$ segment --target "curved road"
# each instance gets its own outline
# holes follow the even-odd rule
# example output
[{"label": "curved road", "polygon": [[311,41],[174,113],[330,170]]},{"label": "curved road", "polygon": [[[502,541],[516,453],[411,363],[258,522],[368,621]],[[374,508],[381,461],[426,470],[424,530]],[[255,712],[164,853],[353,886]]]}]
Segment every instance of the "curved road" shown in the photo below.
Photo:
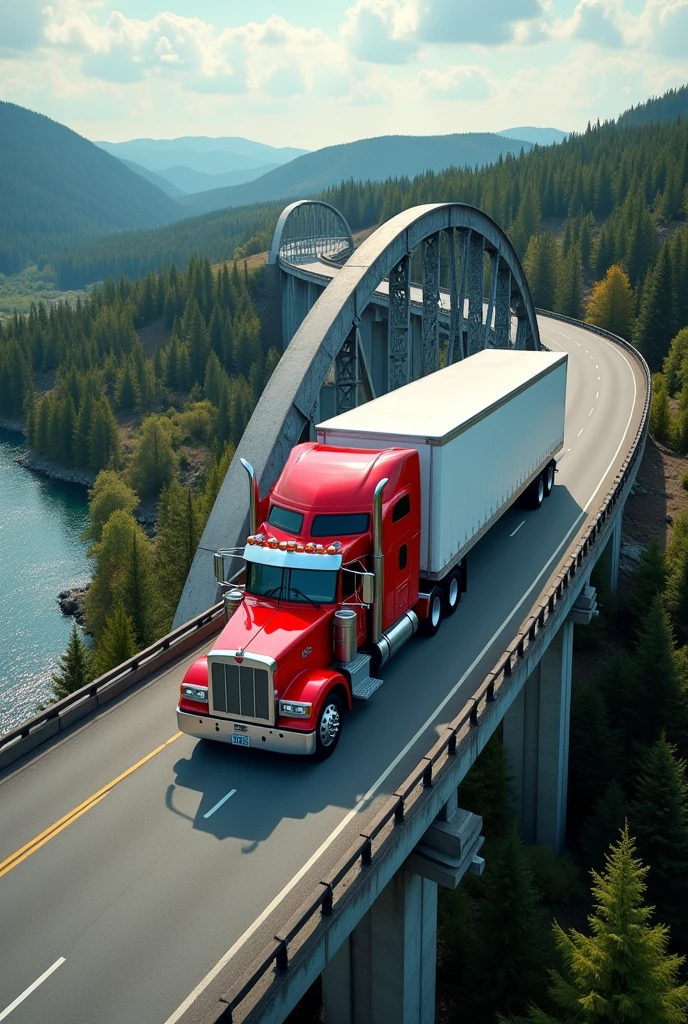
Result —
[{"label": "curved road", "polygon": [[16,1024],[168,1024],[179,1021],[194,989],[193,1010],[183,1019],[197,1021],[213,1002],[205,985],[231,957],[231,973],[250,962],[276,927],[312,890],[326,865],[339,858],[379,804],[409,773],[433,742],[438,728],[456,714],[513,636],[584,521],[604,495],[633,440],[641,415],[645,384],[639,366],[618,347],[586,331],[540,317],[543,344],[570,353],[565,451],[552,495],[539,512],[509,511],[470,554],[469,590],[457,614],[432,640],[415,639],[385,668],[385,686],[347,719],[339,750],[322,765],[223,747],[209,748],[175,732],[174,704],[182,673],[193,657],[163,672],[0,780],[0,910],[3,942],[0,963],[0,1020]]}]

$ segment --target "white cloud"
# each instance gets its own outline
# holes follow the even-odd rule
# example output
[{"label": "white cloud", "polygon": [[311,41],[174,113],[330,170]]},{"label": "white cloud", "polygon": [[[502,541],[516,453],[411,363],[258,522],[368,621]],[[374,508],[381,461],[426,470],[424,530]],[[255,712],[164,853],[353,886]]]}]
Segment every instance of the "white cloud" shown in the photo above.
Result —
[{"label": "white cloud", "polygon": [[342,35],[351,53],[360,60],[378,64],[402,64],[417,54],[418,44],[414,37],[418,14],[416,0],[357,0],[354,6],[347,10]]},{"label": "white cloud", "polygon": [[688,0],[647,0],[646,6],[638,21],[638,41],[647,48],[664,56],[681,58],[685,61],[688,54]]},{"label": "white cloud", "polygon": [[624,42],[622,29],[623,11],[620,0],[581,0],[574,13],[573,19],[572,34],[579,38],[613,48],[622,46]]},{"label": "white cloud", "polygon": [[494,79],[486,69],[469,65],[452,66],[443,71],[435,70],[423,70],[417,77],[417,84],[427,98],[435,99],[483,100],[488,98],[494,86]]}]

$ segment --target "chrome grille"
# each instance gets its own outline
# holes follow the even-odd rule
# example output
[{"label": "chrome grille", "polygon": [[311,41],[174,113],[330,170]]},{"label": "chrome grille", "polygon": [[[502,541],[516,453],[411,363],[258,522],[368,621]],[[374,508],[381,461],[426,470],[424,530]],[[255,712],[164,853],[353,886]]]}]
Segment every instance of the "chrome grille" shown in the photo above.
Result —
[{"label": "chrome grille", "polygon": [[234,717],[267,723],[271,723],[272,694],[271,675],[267,667],[250,665],[245,663],[237,664],[233,659],[225,661],[210,659],[212,711]]}]

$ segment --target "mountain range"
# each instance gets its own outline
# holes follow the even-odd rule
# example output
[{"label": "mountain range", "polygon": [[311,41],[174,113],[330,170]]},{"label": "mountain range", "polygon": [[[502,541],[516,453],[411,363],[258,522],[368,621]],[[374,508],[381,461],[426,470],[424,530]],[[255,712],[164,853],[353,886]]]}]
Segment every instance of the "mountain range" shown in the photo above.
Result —
[{"label": "mountain range", "polygon": [[227,207],[242,206],[274,199],[296,199],[317,193],[344,180],[381,180],[396,176],[412,177],[426,171],[436,171],[450,167],[482,166],[496,161],[501,156],[532,148],[531,143],[488,133],[464,133],[438,136],[384,136],[328,147],[300,156],[246,184],[183,196],[179,201],[189,212],[200,213]]},{"label": "mountain range", "polygon": [[275,147],[239,137],[210,137],[200,136],[157,140],[144,138],[115,143],[101,141],[95,144],[110,154],[140,168],[144,177],[150,176],[144,172],[154,173],[172,186],[174,190],[171,194],[199,192],[248,182],[307,152],[293,147]]}]

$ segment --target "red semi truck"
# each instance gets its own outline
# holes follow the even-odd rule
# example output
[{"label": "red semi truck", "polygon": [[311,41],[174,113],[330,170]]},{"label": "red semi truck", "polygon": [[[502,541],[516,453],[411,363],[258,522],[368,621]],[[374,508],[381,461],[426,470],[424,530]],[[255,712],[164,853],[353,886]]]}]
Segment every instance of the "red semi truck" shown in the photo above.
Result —
[{"label": "red semi truck", "polygon": [[228,584],[225,579],[225,552],[215,555],[215,574],[224,591],[226,622],[211,651],[191,665],[182,682],[177,715],[179,730],[196,737],[247,747],[327,757],[339,742],[344,714],[357,698],[367,699],[382,683],[378,671],[418,631],[432,637],[444,618],[454,614],[467,584],[467,552],[517,499],[537,509],[553,488],[557,454],[563,446],[567,359],[563,353],[486,350],[318,425],[317,441],[296,445],[272,490],[261,499],[254,472],[248,464],[251,532],[241,555],[242,567]]}]

